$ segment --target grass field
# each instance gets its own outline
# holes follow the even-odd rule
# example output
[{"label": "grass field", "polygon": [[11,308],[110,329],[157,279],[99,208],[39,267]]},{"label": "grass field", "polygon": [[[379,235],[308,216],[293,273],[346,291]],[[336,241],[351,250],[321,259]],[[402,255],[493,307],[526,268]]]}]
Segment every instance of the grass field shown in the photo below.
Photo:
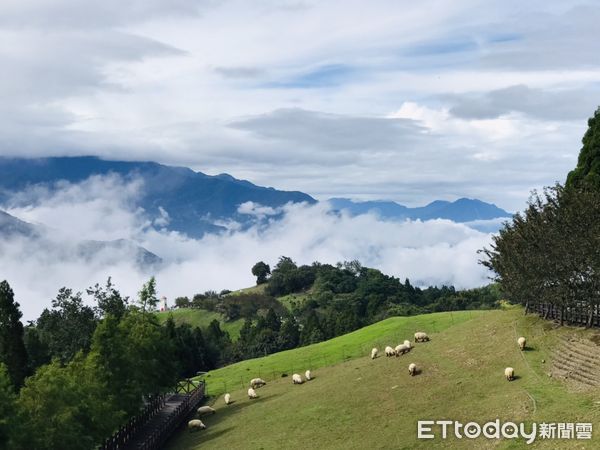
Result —
[{"label": "grass field", "polygon": [[291,310],[293,303],[300,305],[304,302],[309,295],[309,293],[294,293],[283,296],[279,297],[276,299],[283,304],[288,310]]},{"label": "grass field", "polygon": [[[560,380],[547,376],[551,362],[551,350],[561,335],[593,332],[569,328],[553,329],[551,325],[533,316],[524,317],[520,308],[482,312],[458,312],[389,319],[361,330],[319,344],[240,363],[211,372],[206,379],[211,403],[218,413],[203,419],[208,428],[198,434],[182,430],[168,444],[168,449],[293,449],[297,448],[352,449],[496,448],[501,449],[537,448],[552,449],[559,448],[600,449],[600,392],[576,392]],[[538,440],[532,445],[526,445],[523,440],[449,439],[420,440],[416,438],[417,420],[452,420],[484,422],[497,419],[516,422],[592,422],[597,435],[593,441]],[[382,351],[386,344],[395,344],[412,335],[417,329],[426,331],[433,337],[430,342],[417,345],[409,354],[396,358],[380,357],[373,361],[367,356],[373,344]],[[246,395],[248,381],[257,375],[267,379],[268,385],[258,390],[259,399],[249,401]],[[291,385],[291,371],[302,373],[307,367],[313,371],[315,379],[302,385]],[[509,383],[503,377],[505,366],[514,366],[518,379]],[[515,342],[518,335],[527,336],[529,350],[520,352]],[[419,375],[410,378],[406,369],[411,361],[423,369]],[[226,407],[221,399],[225,388],[236,402]],[[282,370],[290,376],[281,379]]]},{"label": "grass field", "polygon": [[171,314],[176,324],[187,323],[194,327],[206,328],[216,318],[221,324],[221,328],[229,333],[232,340],[238,340],[240,330],[243,325],[244,321],[241,319],[229,322],[224,321],[224,319],[221,314],[203,309],[183,308],[165,312],[160,312],[156,313],[161,323],[166,321]]}]

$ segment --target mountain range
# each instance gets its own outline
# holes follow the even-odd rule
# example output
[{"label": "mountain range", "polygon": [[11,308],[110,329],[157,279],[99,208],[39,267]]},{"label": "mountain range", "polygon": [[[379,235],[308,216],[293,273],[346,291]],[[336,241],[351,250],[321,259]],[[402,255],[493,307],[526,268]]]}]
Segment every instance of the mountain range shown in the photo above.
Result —
[{"label": "mountain range", "polygon": [[220,220],[235,220],[241,222],[247,221],[249,216],[237,213],[239,205],[249,201],[267,206],[278,207],[289,202],[315,204],[316,200],[303,192],[277,190],[270,187],[261,187],[244,180],[239,180],[227,174],[212,176],[183,167],[168,166],[152,162],[138,162],[108,161],[93,157],[56,157],[31,159],[19,158],[0,158],[0,205],[7,202],[14,194],[34,185],[43,184],[52,190],[57,182],[62,180],[72,183],[77,183],[85,180],[94,175],[116,174],[128,179],[141,179],[143,183],[142,195],[137,206],[143,208],[150,219],[162,217],[161,209],[167,212],[169,217],[168,229],[186,234],[192,237],[201,237],[204,233],[224,230],[216,222]]},{"label": "mountain range", "polygon": [[[143,209],[150,220],[157,219],[168,213],[168,220],[161,225],[169,230],[183,233],[191,237],[200,237],[207,233],[225,230],[218,222],[232,220],[244,224],[251,222],[252,216],[238,212],[239,205],[248,202],[276,208],[291,202],[313,204],[318,201],[303,192],[277,190],[271,187],[262,187],[245,180],[240,180],[226,174],[212,176],[183,167],[168,166],[152,162],[109,161],[91,157],[59,157],[30,159],[0,157],[0,208],[15,199],[14,194],[40,184],[51,190],[60,188],[60,182],[79,183],[92,176],[115,174],[127,179],[142,179],[143,186],[135,207]],[[447,219],[457,222],[467,222],[507,217],[512,215],[497,206],[479,200],[462,198],[453,202],[437,200],[423,207],[412,208],[390,201],[372,201],[358,202],[344,198],[328,199],[334,210],[348,212],[352,215],[374,213],[385,219],[399,220],[410,219]],[[12,233],[19,229],[20,234],[37,233],[36,227],[16,218],[9,220],[6,213],[0,212],[0,234]],[[97,243],[87,247],[98,247]]]},{"label": "mountain range", "polygon": [[126,260],[131,261],[139,268],[144,270],[158,268],[163,262],[162,258],[135,243],[127,239],[119,239],[107,241],[71,239],[67,242],[55,239],[51,229],[40,225],[36,225],[26,222],[0,210],[0,237],[5,239],[20,238],[33,250],[41,248],[52,251],[57,255],[75,258],[85,263],[89,262],[93,259],[101,258],[108,263],[113,263],[118,261],[120,257],[125,257]]},{"label": "mountain range", "polygon": [[373,213],[384,219],[403,220],[409,219],[416,220],[446,219],[461,223],[488,220],[499,218],[510,218],[512,214],[492,204],[475,199],[461,198],[453,202],[437,200],[425,206],[410,208],[392,201],[368,201],[358,202],[345,198],[333,198],[328,200],[334,209],[346,211],[353,215],[359,215],[369,213]]}]

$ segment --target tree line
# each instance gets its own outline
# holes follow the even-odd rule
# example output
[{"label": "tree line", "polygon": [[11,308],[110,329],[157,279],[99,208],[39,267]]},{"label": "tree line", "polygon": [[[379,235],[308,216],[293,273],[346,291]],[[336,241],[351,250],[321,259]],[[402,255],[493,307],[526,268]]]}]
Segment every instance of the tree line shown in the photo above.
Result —
[{"label": "tree line", "polygon": [[589,326],[597,323],[599,317],[600,293],[600,219],[600,108],[589,120],[577,166],[568,176],[566,183],[544,188],[543,193],[533,192],[524,211],[514,215],[513,220],[506,223],[494,238],[491,247],[480,250],[484,256],[481,263],[493,271],[494,277],[510,300],[524,305],[526,312],[530,310],[540,311],[546,319],[552,313],[562,323],[574,319]]},{"label": "tree line", "polygon": [[[154,277],[143,285],[135,299],[123,296],[109,278],[105,284],[91,287],[83,294],[63,287],[36,321],[23,325],[18,303],[7,281],[0,283],[0,448],[71,449],[94,448],[140,410],[151,395],[171,390],[178,380],[234,362],[322,341],[351,331],[391,316],[464,309],[492,308],[497,306],[500,294],[495,285],[461,292],[450,286],[419,288],[354,261],[330,265],[316,262],[310,265],[297,265],[290,257],[281,257],[272,271],[266,264],[256,275],[265,292],[238,293],[209,291],[191,298],[181,297],[175,302],[181,307],[193,307],[220,313],[223,321],[244,319],[237,341],[222,329],[219,320],[213,320],[205,329],[175,322],[171,316],[161,322],[155,312],[158,301]],[[298,293],[298,300],[290,299],[284,306],[282,296]]]},{"label": "tree line", "polygon": [[97,285],[86,291],[94,300],[95,307],[86,305],[81,294],[66,288],[60,290],[51,307],[44,310],[38,319],[23,327],[19,305],[8,282],[0,282],[0,448],[15,449],[93,449],[131,417],[137,414],[151,395],[171,390],[178,379],[195,375],[198,370],[209,370],[219,363],[221,344],[229,339],[215,320],[205,331],[185,324],[176,325],[171,318],[162,326],[153,310],[157,304],[156,283],[153,278],[140,289],[136,303],[122,296],[109,279],[104,287]]}]

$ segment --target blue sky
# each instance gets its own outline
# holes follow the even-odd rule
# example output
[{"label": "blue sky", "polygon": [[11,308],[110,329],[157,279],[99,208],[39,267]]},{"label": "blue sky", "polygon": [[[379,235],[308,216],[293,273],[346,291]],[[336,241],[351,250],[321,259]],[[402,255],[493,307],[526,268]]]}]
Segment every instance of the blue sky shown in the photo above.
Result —
[{"label": "blue sky", "polygon": [[145,1],[5,0],[0,5],[0,96],[0,155],[40,156],[93,154],[112,159],[146,159],[187,166],[212,174],[224,172],[264,185],[303,191],[319,198],[347,196],[358,199],[391,199],[414,207],[434,200],[476,197],[513,211],[523,207],[531,189],[561,181],[576,162],[587,120],[600,102],[600,65],[596,45],[600,10],[593,2],[577,1],[562,2],[398,1],[335,1],[149,0]]}]

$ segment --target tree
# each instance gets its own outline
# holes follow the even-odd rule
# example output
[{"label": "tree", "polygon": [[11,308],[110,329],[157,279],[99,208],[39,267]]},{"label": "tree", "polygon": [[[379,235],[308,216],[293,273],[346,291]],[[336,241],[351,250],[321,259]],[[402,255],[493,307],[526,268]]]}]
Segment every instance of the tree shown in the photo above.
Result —
[{"label": "tree", "polygon": [[300,333],[298,324],[296,320],[292,314],[290,314],[283,323],[280,330],[278,338],[278,343],[280,350],[286,350],[295,348],[299,345],[300,341]]},{"label": "tree", "polygon": [[189,307],[191,302],[190,302],[189,298],[184,296],[185,297],[177,297],[174,302],[176,307],[179,308],[185,308]]},{"label": "tree", "polygon": [[19,387],[21,386],[28,370],[28,358],[23,338],[24,334],[23,324],[20,320],[22,315],[19,309],[19,304],[14,301],[14,294],[7,281],[0,282],[0,362],[5,364],[14,386]]},{"label": "tree", "polygon": [[17,434],[15,429],[18,424],[15,412],[15,407],[16,397],[13,384],[7,368],[5,364],[0,363],[0,448],[14,448],[13,438]]},{"label": "tree", "polygon": [[64,287],[59,290],[56,299],[52,300],[52,310],[45,309],[37,320],[37,327],[41,341],[48,346],[50,356],[59,358],[61,362],[65,363],[72,359],[77,352],[81,350],[87,352],[90,347],[93,334],[97,324],[97,319],[94,309],[84,304],[80,292],[75,293],[70,289]]},{"label": "tree", "polygon": [[261,261],[257,263],[252,267],[252,274],[257,277],[256,285],[264,284],[267,280],[267,279],[271,272],[269,265]]},{"label": "tree", "polygon": [[588,128],[582,140],[583,146],[580,151],[576,168],[567,175],[566,187],[573,187],[578,189],[589,188],[596,190],[600,190],[600,107],[594,112],[594,116],[588,119]]},{"label": "tree", "polygon": [[24,343],[26,348],[28,359],[28,365],[29,373],[33,374],[37,368],[45,364],[49,363],[51,359],[48,345],[41,339],[39,330],[31,321],[24,329]]},{"label": "tree", "polygon": [[151,277],[149,281],[143,285],[141,289],[138,294],[138,302],[141,307],[143,312],[155,310],[158,303],[158,300],[156,290],[156,282],[155,277]]},{"label": "tree", "polygon": [[127,308],[129,297],[122,297],[119,291],[114,286],[112,283],[111,277],[109,277],[104,288],[97,284],[93,287],[88,288],[86,292],[94,298],[100,311],[102,316],[106,316],[108,313],[120,319],[124,314]]},{"label": "tree", "polygon": [[113,406],[112,399],[98,375],[87,363],[86,359],[81,354],[64,367],[57,361],[39,368],[35,375],[27,379],[21,391],[15,407],[24,430],[20,434],[18,448],[45,450],[61,449],[68,450],[84,450],[97,448],[98,444],[116,428],[123,417]]}]

